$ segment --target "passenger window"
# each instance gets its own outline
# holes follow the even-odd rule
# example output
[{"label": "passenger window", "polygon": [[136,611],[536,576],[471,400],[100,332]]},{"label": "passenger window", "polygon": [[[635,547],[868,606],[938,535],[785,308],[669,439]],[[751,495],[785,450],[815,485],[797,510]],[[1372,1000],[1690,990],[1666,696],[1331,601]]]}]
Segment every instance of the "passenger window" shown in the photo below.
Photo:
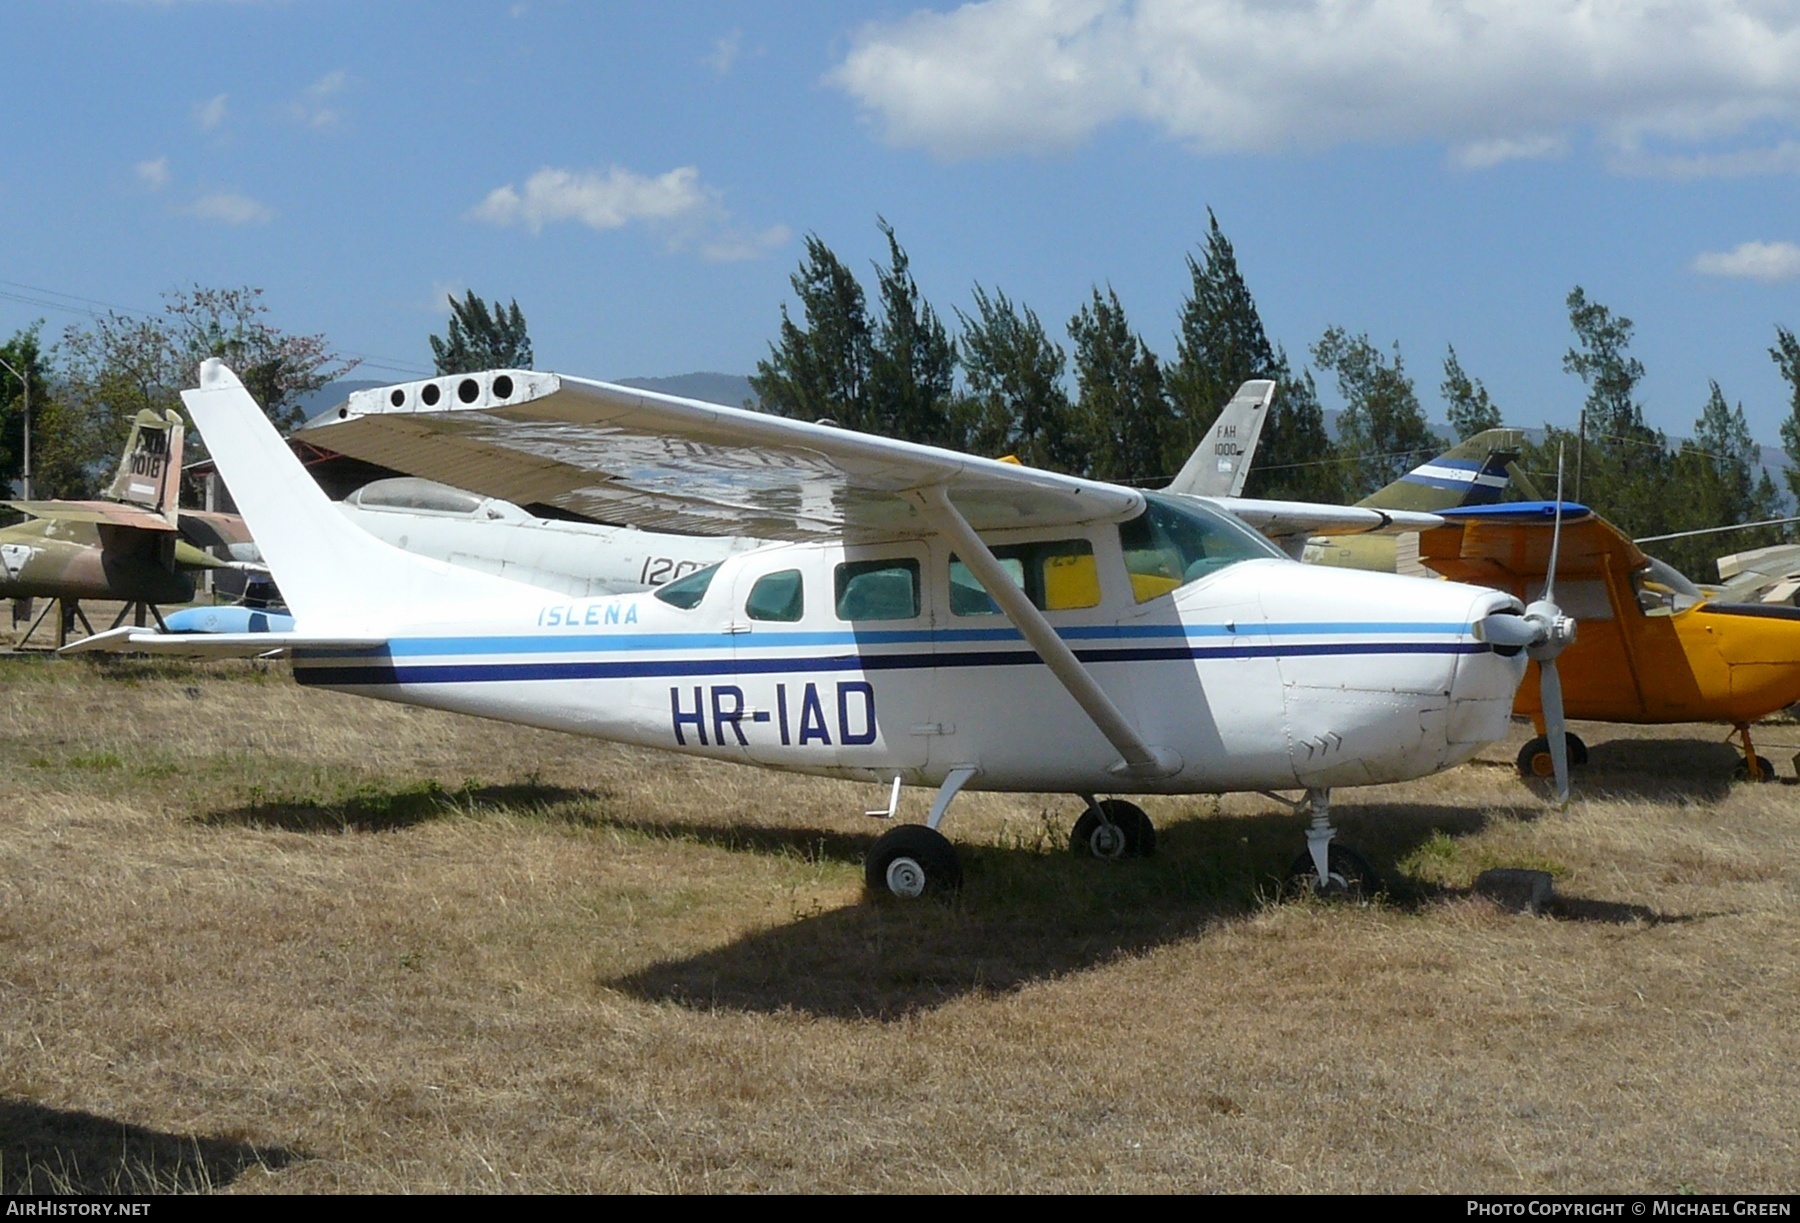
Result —
[{"label": "passenger window", "polygon": [[850,621],[912,619],[920,614],[918,562],[910,557],[842,563],[835,570],[836,613],[839,619]]},{"label": "passenger window", "polygon": [[[1000,546],[992,548],[997,560],[1038,609],[1048,611],[1069,610],[1098,606],[1102,597],[1091,542],[1080,539]],[[964,562],[953,556],[950,563],[950,602],[953,615],[967,616],[999,614],[999,609]]]},{"label": "passenger window", "polygon": [[781,622],[798,622],[802,617],[804,608],[802,576],[798,570],[789,570],[762,576],[753,586],[746,602],[746,614],[751,620]]}]

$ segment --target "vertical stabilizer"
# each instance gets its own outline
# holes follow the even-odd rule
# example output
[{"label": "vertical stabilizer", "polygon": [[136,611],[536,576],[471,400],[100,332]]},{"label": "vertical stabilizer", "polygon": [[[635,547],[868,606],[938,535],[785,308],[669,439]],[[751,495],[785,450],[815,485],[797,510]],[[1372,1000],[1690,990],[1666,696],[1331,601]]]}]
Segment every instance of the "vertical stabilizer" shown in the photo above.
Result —
[{"label": "vertical stabilizer", "polygon": [[172,526],[176,525],[179,509],[180,479],[185,427],[179,413],[171,410],[164,416],[147,409],[137,414],[115,478],[103,494],[106,499],[142,507],[158,513]]},{"label": "vertical stabilizer", "polygon": [[1252,380],[1244,383],[1221,412],[1211,429],[1165,491],[1178,494],[1218,497],[1241,497],[1261,431],[1268,416],[1276,385],[1272,380]]},{"label": "vertical stabilizer", "polygon": [[453,605],[460,612],[477,603],[511,601],[534,592],[521,584],[408,553],[380,541],[346,519],[328,499],[232,371],[215,358],[201,363],[199,389],[182,392],[182,398],[300,627],[310,633],[342,631],[363,632],[382,625],[430,620]]},{"label": "vertical stabilizer", "polygon": [[1495,429],[1476,434],[1439,456],[1413,469],[1401,478],[1356,503],[1361,507],[1434,512],[1499,502],[1509,481],[1509,467],[1518,459],[1524,439],[1521,429]]}]

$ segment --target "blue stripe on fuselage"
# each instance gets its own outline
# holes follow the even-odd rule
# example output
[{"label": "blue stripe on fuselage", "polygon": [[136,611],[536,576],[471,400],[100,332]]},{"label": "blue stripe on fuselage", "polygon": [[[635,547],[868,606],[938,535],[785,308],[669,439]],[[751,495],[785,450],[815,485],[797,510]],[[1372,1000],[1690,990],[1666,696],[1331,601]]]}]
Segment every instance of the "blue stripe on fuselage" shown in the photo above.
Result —
[{"label": "blue stripe on fuselage", "polygon": [[[316,661],[310,653],[296,650],[295,680],[306,685],[339,686],[648,678],[686,676],[876,671],[1034,665],[1042,663],[1035,651],[961,651],[760,657],[722,656],[611,661],[398,663],[372,660],[357,664]],[[1486,653],[1492,647],[1480,642],[1462,640],[1438,642],[1331,642],[1194,647],[1178,645],[1076,650],[1076,657],[1085,664],[1158,661],[1209,661],[1286,656],[1456,654]]]},{"label": "blue stripe on fuselage", "polygon": [[[965,643],[1014,643],[1024,641],[1017,629],[996,626],[992,628],[950,629],[792,631],[765,630],[739,636],[725,633],[637,633],[560,635],[553,630],[531,635],[396,638],[386,649],[394,657],[429,657],[463,655],[569,653],[666,653],[717,649],[729,639],[741,647],[857,650],[890,645],[941,646]],[[1062,627],[1057,632],[1067,641],[1313,636],[1330,635],[1392,635],[1463,636],[1470,630],[1465,623],[1373,622],[1296,622],[1270,625],[1248,623],[1243,631],[1224,625],[1122,625]]]}]

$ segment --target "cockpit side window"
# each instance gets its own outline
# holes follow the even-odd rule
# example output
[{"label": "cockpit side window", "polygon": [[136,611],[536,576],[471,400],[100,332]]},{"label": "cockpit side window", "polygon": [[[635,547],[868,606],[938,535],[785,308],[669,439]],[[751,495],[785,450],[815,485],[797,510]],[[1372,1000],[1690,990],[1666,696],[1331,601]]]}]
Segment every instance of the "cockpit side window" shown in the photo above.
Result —
[{"label": "cockpit side window", "polygon": [[1243,523],[1201,504],[1147,494],[1145,512],[1120,525],[1120,541],[1135,598],[1141,603],[1168,593],[1181,586],[1245,560],[1284,557],[1273,544]]}]

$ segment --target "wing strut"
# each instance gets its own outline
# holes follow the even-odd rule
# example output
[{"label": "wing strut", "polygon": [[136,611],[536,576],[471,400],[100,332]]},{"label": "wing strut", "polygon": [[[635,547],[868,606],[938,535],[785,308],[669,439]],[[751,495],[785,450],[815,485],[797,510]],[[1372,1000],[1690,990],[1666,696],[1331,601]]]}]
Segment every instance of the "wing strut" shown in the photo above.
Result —
[{"label": "wing strut", "polygon": [[952,502],[943,486],[935,485],[910,493],[936,528],[950,540],[960,557],[1088,717],[1124,758],[1114,769],[1134,777],[1157,778],[1180,772],[1182,760],[1172,751],[1147,744],[1041,613],[1014,582]]}]

